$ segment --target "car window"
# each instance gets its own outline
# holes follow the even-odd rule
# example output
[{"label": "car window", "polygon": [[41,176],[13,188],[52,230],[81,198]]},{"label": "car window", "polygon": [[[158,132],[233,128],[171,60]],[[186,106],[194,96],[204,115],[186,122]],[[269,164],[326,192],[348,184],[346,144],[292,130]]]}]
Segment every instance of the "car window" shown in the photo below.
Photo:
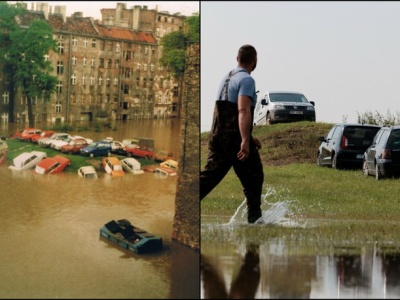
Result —
[{"label": "car window", "polygon": [[307,98],[303,95],[302,94],[284,93],[270,93],[270,96],[271,102],[291,102],[306,103],[308,102]]},{"label": "car window", "polygon": [[392,130],[388,139],[387,147],[388,146],[390,148],[399,148],[400,146],[400,130]]}]

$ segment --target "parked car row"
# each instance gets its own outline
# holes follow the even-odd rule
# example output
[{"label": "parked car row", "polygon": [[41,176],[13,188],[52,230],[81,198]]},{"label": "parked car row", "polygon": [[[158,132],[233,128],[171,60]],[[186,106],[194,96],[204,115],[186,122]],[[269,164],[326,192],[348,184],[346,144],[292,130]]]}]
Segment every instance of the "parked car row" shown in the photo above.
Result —
[{"label": "parked car row", "polygon": [[24,141],[36,143],[43,147],[48,147],[69,154],[78,154],[92,158],[96,156],[111,156],[111,154],[123,155],[128,157],[132,157],[156,160],[161,162],[173,158],[173,154],[170,152],[160,148],[156,153],[154,147],[154,139],[145,137],[123,139],[122,142],[117,141],[110,137],[97,141],[84,137],[75,135],[75,137],[65,132],[43,131],[37,128],[26,128],[15,133],[13,137]]},{"label": "parked car row", "polygon": [[400,176],[400,125],[392,126],[381,126],[365,124],[344,123],[340,123],[334,125],[325,137],[319,137],[318,139],[321,143],[317,152],[317,165],[322,166],[329,166],[335,169],[356,168],[361,168],[364,175],[367,176],[372,175],[378,180],[395,176]]}]

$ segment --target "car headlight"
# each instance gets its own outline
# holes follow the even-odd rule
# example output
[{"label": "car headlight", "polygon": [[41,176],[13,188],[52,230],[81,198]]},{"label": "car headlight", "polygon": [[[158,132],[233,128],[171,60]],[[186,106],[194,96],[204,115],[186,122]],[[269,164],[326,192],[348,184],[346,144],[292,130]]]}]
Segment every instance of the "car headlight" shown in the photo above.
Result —
[{"label": "car headlight", "polygon": [[285,106],[283,105],[275,105],[274,108],[276,110],[284,110],[285,108]]},{"label": "car headlight", "polygon": [[312,105],[311,107],[307,107],[307,110],[314,111],[315,109]]}]

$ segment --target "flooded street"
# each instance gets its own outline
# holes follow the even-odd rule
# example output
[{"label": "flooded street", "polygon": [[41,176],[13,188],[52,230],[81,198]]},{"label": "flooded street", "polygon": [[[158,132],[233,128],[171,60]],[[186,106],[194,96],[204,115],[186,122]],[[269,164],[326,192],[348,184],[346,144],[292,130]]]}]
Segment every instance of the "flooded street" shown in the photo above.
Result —
[{"label": "flooded street", "polygon": [[[268,299],[272,298],[279,299],[301,298],[314,299],[328,298],[353,299],[400,298],[400,250],[397,243],[377,243],[371,242],[357,243],[351,240],[325,240],[321,237],[311,238],[304,233],[307,229],[319,224],[314,221],[296,219],[288,209],[290,201],[286,200],[266,205],[266,199],[263,206],[262,224],[247,224],[246,217],[245,200],[230,218],[202,215],[201,234],[201,299]],[[292,230],[288,230],[274,236],[270,234],[274,226],[281,226]],[[304,230],[293,230],[300,227]]]},{"label": "flooded street", "polygon": [[[131,174],[118,178],[111,178],[100,173],[98,180],[84,180],[76,174],[65,173],[50,175],[40,175],[27,171],[13,171],[2,165],[0,169],[0,217],[2,229],[0,236],[0,298],[104,298],[108,299],[125,298],[199,298],[199,253],[189,248],[171,240],[173,225],[177,177],[160,178],[149,172],[142,174]],[[110,136],[117,140],[136,137],[154,137],[155,147],[171,150],[174,155],[179,154],[180,144],[180,127],[179,120],[146,120],[133,122],[120,122],[116,124],[118,131],[88,132],[80,132],[74,133],[96,140]],[[163,238],[163,250],[155,253],[138,255],[119,248],[100,237],[99,229],[110,220],[128,219],[132,224]],[[0,135],[9,136],[17,129],[8,127],[0,127]]]}]

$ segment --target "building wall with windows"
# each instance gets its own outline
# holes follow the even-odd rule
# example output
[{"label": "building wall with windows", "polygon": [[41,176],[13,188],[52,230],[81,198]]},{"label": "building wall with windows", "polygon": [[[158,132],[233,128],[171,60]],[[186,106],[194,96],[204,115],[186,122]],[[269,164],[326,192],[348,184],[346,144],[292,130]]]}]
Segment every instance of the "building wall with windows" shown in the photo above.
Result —
[{"label": "building wall with windows", "polygon": [[[57,42],[57,52],[51,51],[45,58],[50,61],[54,69],[52,74],[58,78],[57,87],[49,102],[45,102],[41,99],[33,99],[34,122],[48,122],[57,123],[101,119],[138,119],[180,117],[179,95],[180,90],[179,84],[159,62],[161,55],[160,39],[167,31],[162,24],[174,24],[168,31],[181,29],[185,16],[175,16],[173,21],[168,13],[137,6],[127,10],[124,4],[118,3],[116,9],[102,9],[102,21],[83,16],[81,12],[76,12],[69,17],[65,16],[66,6],[55,6],[54,11],[45,3],[37,4],[36,10],[31,9],[21,21],[21,25],[26,26],[35,18],[46,20],[53,27],[53,37]],[[14,118],[16,122],[27,122],[27,99],[17,90],[15,99]],[[0,92],[2,96],[0,108],[1,121],[7,123],[10,97],[7,84],[0,74]]]}]

